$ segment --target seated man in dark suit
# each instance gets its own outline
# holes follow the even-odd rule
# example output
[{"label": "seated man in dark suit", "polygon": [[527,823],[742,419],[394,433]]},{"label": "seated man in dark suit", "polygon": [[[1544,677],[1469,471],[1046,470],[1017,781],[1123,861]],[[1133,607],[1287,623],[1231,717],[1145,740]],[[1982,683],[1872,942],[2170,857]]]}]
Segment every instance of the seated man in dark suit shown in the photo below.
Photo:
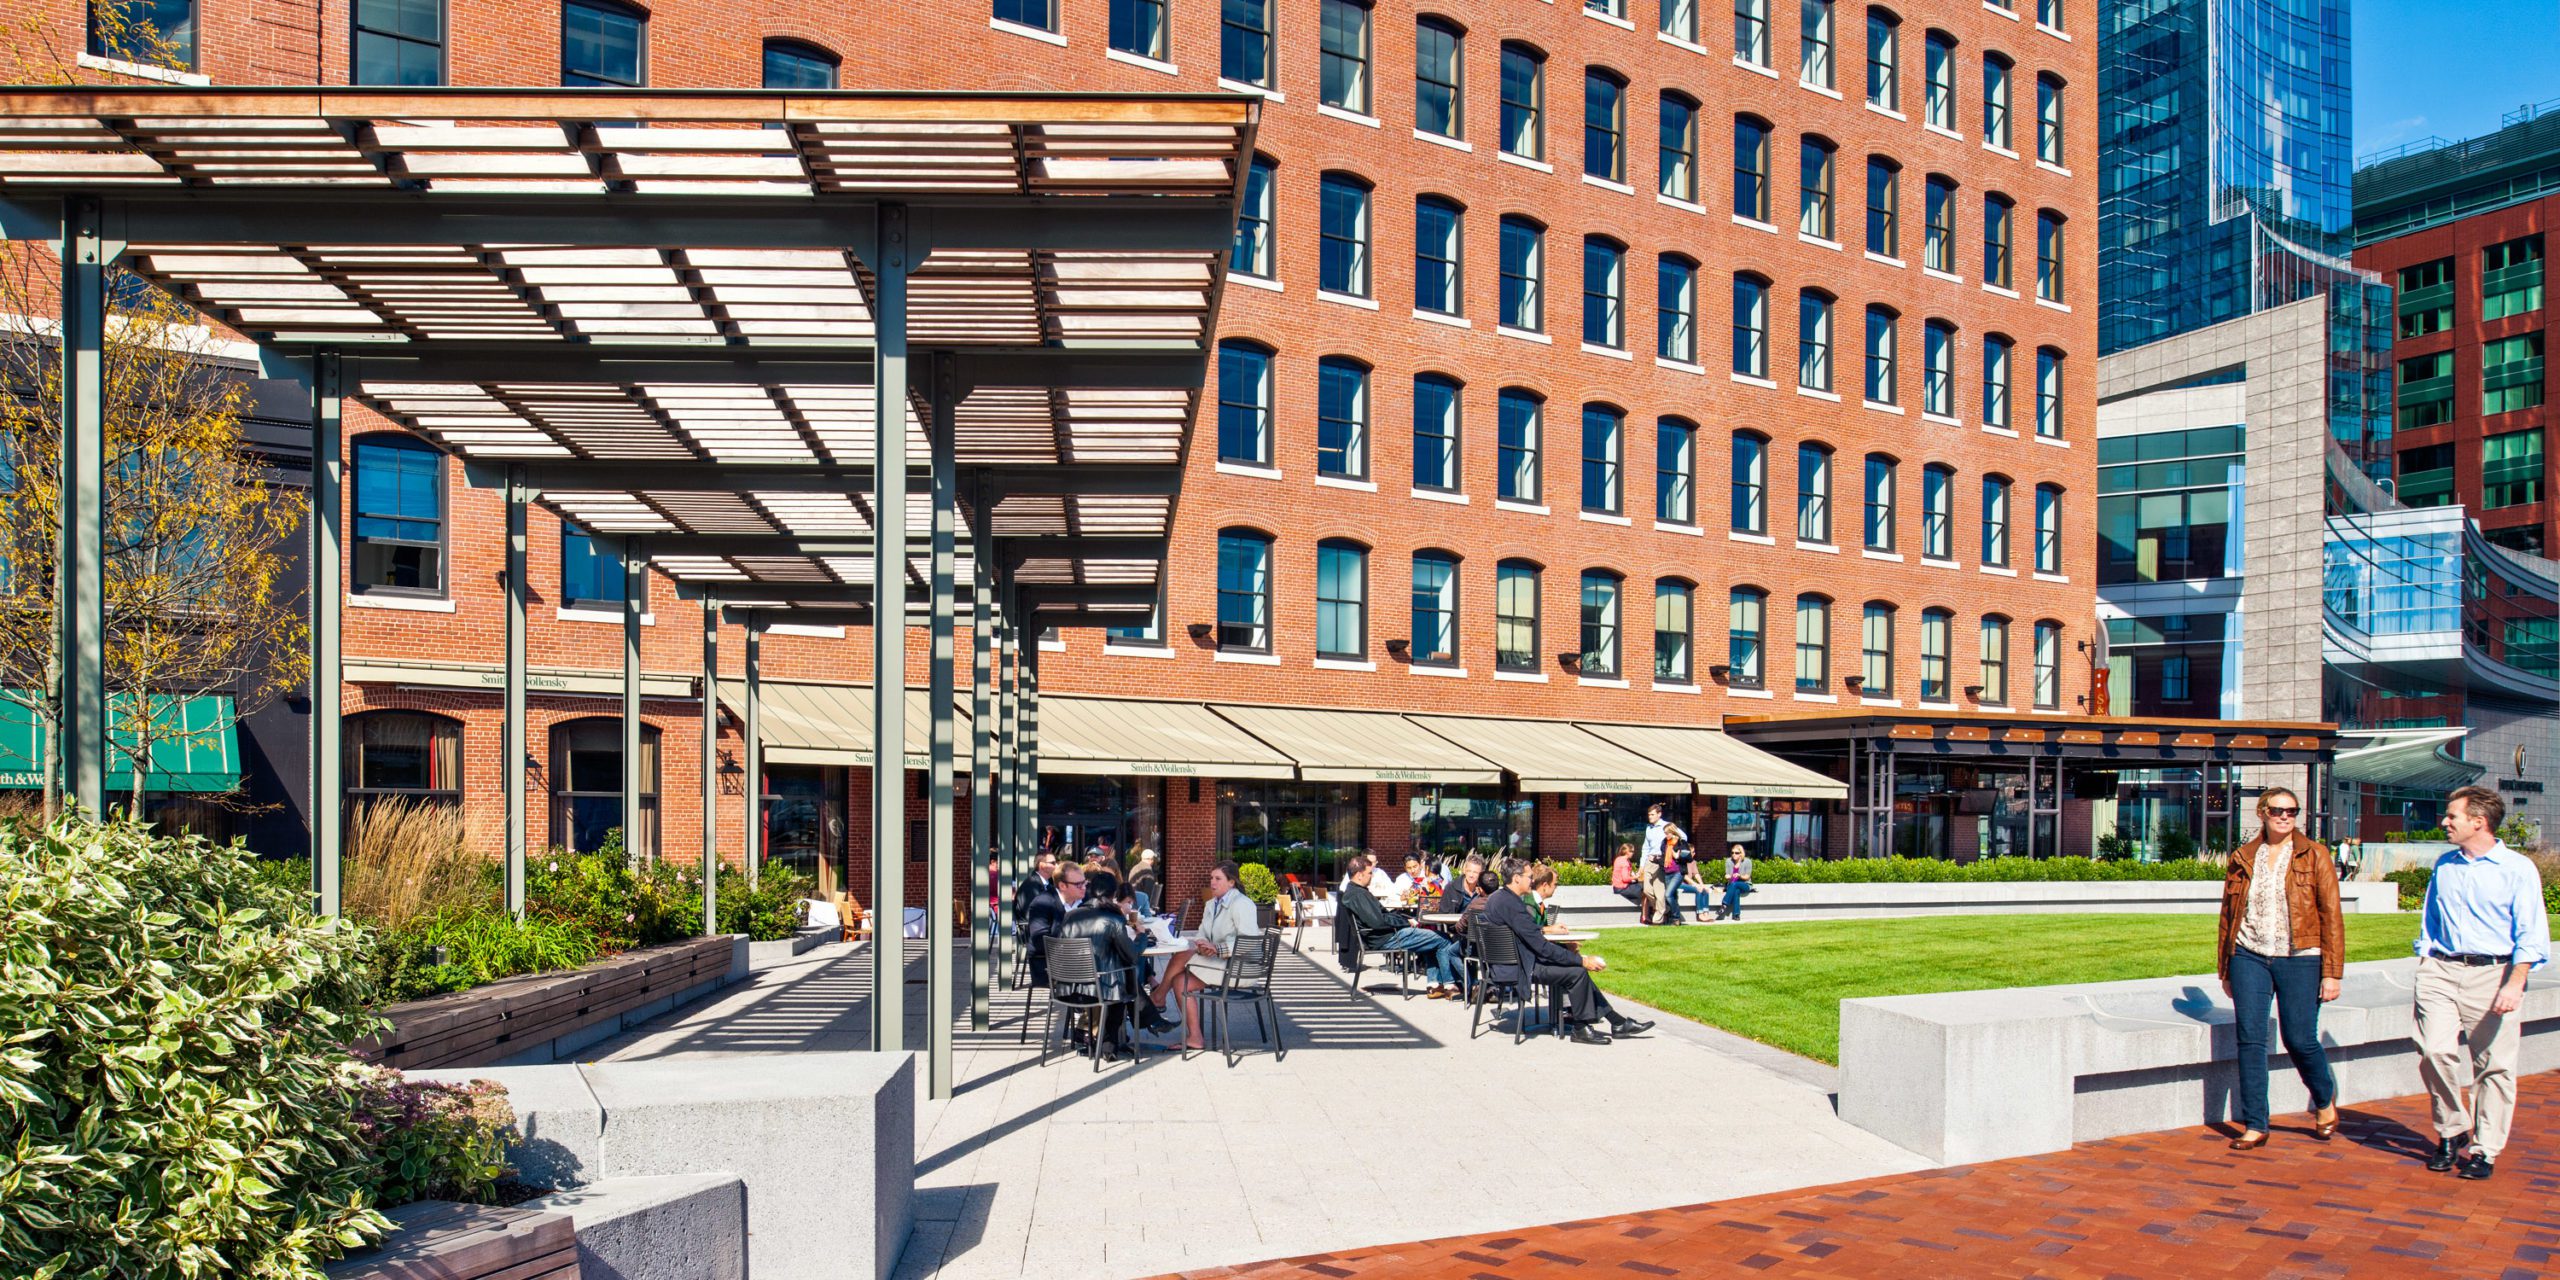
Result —
[{"label": "seated man in dark suit", "polygon": [[[1494,982],[1538,981],[1561,991],[1568,1005],[1567,1016],[1573,1027],[1571,1038],[1579,1044],[1608,1044],[1610,1035],[1629,1036],[1651,1029],[1651,1023],[1625,1017],[1614,1010],[1598,990],[1590,975],[1606,966],[1598,956],[1584,956],[1547,938],[1535,921],[1523,896],[1528,892],[1533,870],[1527,859],[1506,856],[1502,865],[1507,887],[1491,895],[1481,914],[1487,927],[1507,929],[1517,942],[1524,973],[1507,965],[1491,973]],[[1602,1034],[1595,1025],[1604,1021],[1610,1026],[1609,1034]]]},{"label": "seated man in dark suit", "polygon": [[[1068,908],[1052,935],[1068,946],[1075,940],[1090,940],[1102,978],[1100,996],[1106,1003],[1127,1000],[1136,987],[1142,967],[1142,957],[1130,936],[1127,915],[1122,905],[1104,898],[1086,899],[1086,872],[1081,866],[1069,865],[1059,870],[1058,897]],[[1122,1027],[1127,1011],[1116,1004],[1107,1010],[1102,1029],[1107,1056],[1122,1056]],[[1069,987],[1060,990],[1079,996],[1096,994],[1088,989]]]},{"label": "seated man in dark suit", "polygon": [[1032,872],[1018,882],[1013,891],[1015,928],[1020,935],[1027,936],[1027,926],[1032,900],[1043,893],[1054,893],[1058,859],[1053,853],[1043,852],[1036,857]]},{"label": "seated man in dark suit", "polygon": [[1048,986],[1045,949],[1048,938],[1055,935],[1074,903],[1081,900],[1085,889],[1081,869],[1075,872],[1074,899],[1066,898],[1067,887],[1063,879],[1053,883],[1025,882],[1031,893],[1017,905],[1016,923],[1023,945],[1027,946],[1033,987]]},{"label": "seated man in dark suit", "polygon": [[1368,855],[1354,855],[1348,882],[1339,899],[1335,929],[1358,929],[1363,945],[1372,949],[1399,949],[1413,952],[1423,962],[1431,982],[1429,998],[1444,998],[1457,993],[1461,959],[1454,939],[1407,924],[1380,904],[1370,887],[1375,875],[1375,859]]}]

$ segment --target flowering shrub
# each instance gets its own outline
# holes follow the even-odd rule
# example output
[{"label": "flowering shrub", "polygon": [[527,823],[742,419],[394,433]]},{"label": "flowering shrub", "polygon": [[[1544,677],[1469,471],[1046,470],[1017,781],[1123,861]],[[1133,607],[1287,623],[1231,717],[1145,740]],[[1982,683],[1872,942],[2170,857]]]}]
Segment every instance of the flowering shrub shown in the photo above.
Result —
[{"label": "flowering shrub", "polygon": [[396,1070],[348,1062],[341,1068],[341,1084],[356,1096],[357,1133],[375,1157],[377,1201],[387,1207],[428,1199],[491,1203],[496,1185],[510,1171],[504,1153],[515,1136],[515,1114],[502,1087],[486,1079],[461,1086],[407,1080]]}]

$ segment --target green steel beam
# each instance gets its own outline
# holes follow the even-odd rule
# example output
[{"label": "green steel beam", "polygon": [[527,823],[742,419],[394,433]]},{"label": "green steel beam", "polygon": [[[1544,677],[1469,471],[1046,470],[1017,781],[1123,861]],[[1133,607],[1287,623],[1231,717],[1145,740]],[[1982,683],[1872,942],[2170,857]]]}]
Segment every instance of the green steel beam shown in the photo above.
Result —
[{"label": "green steel beam", "polygon": [[718,680],[717,643],[720,613],[717,601],[705,599],[702,611],[703,664],[699,760],[702,825],[701,858],[704,936],[718,934],[716,875],[718,868],[717,832],[718,820],[717,770]]},{"label": "green steel beam", "polygon": [[341,700],[343,661],[341,625],[344,595],[343,554],[343,370],[336,352],[322,352],[312,360],[313,446],[312,481],[313,518],[309,588],[311,600],[310,681],[311,698],[310,839],[317,909],[325,916],[336,916],[340,907],[344,802],[342,768],[343,717]]},{"label": "green steel beam", "polygon": [[932,453],[930,578],[931,602],[928,697],[931,718],[927,840],[928,883],[926,895],[927,927],[926,1017],[929,1097],[947,1101],[954,1094],[952,976],[954,880],[953,849],[955,770],[955,632],[958,514],[955,419],[958,390],[953,360],[945,356],[932,361],[930,445]]},{"label": "green steel beam", "polygon": [[107,765],[107,715],[104,672],[105,630],[104,592],[105,388],[104,353],[108,253],[99,202],[85,197],[64,201],[59,245],[61,330],[59,496],[56,585],[59,746],[65,801],[93,817],[103,814]]},{"label": "green steel beam", "polygon": [[527,705],[528,508],[531,495],[523,481],[523,464],[511,465],[507,494],[507,549],[503,707],[500,762],[504,799],[505,901],[509,915],[522,920],[526,904],[527,821],[525,763],[528,752]]},{"label": "green steel beam", "polygon": [[642,668],[641,649],[642,621],[646,606],[646,552],[640,538],[625,538],[621,548],[624,571],[623,646],[623,682],[621,708],[622,783],[621,820],[626,843],[626,859],[636,867],[643,856],[638,826],[643,800],[642,757]]},{"label": "green steel beam", "polygon": [[973,1031],[988,1031],[991,1021],[990,996],[993,936],[992,921],[984,899],[991,883],[989,849],[994,817],[991,708],[993,671],[990,599],[984,564],[974,566],[975,580],[972,585],[972,705],[973,762],[970,823],[970,860],[966,894],[969,903],[971,962],[970,1018]]},{"label": "green steel beam", "polygon": [[[877,757],[871,784],[872,934],[871,1049],[894,1054],[904,1049],[904,982],[903,949],[905,809],[906,791],[901,745],[905,740],[906,698],[885,694],[905,687],[906,574],[902,572],[875,572],[870,595],[875,618],[899,620],[899,624],[873,627],[873,686],[884,694],[873,699],[873,736]],[[905,208],[889,204],[879,209],[872,293],[875,327],[875,423],[897,424],[906,413],[909,367],[907,341],[909,272],[920,252],[910,241]],[[890,547],[905,546],[908,486],[905,431],[876,430],[872,498],[878,543]]]}]

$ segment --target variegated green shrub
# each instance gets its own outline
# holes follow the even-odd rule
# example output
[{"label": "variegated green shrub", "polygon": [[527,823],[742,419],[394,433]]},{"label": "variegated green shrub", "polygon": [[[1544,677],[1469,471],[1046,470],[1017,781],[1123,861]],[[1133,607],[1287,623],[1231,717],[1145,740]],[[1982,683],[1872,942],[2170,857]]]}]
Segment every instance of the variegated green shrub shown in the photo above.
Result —
[{"label": "variegated green shrub", "polygon": [[362,931],[311,917],[291,893],[259,879],[244,853],[193,838],[159,838],[140,825],[70,821],[38,833],[0,828],[0,1275],[141,1280],[221,1276],[316,1277],[322,1262],[378,1236],[387,1225],[369,1202],[378,1166],[357,1137],[355,1095],[335,1078],[346,1043],[374,1029]]}]

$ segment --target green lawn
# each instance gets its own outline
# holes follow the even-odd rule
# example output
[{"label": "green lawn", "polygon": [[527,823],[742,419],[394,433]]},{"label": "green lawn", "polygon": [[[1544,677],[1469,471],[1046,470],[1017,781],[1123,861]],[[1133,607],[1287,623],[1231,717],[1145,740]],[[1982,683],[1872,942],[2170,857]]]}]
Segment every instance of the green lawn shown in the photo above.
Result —
[{"label": "green lawn", "polygon": [[[1606,930],[1587,949],[1610,962],[1598,979],[1605,990],[1823,1062],[1838,1062],[1838,1001],[1853,998],[2212,973],[2218,920],[2211,915],[1946,915],[1903,919],[1762,923]],[[2350,961],[2407,957],[2420,923],[2417,912],[2345,916]]]}]

